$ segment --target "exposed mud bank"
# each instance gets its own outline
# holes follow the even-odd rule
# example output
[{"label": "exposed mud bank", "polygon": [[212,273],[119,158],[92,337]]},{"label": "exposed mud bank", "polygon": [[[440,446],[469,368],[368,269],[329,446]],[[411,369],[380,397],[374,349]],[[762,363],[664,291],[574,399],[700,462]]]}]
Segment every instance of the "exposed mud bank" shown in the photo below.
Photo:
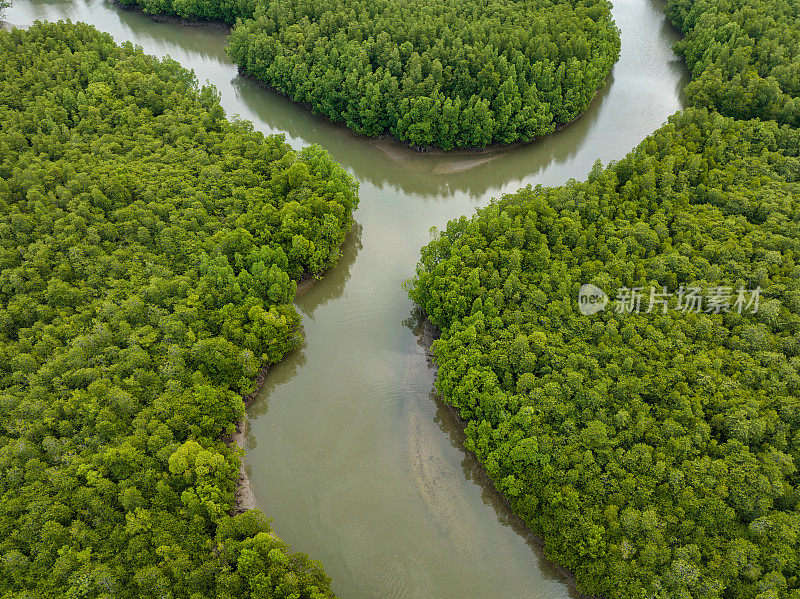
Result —
[{"label": "exposed mud bank", "polygon": [[[255,378],[255,389],[248,394],[243,396],[245,407],[245,413],[236,425],[236,432],[224,439],[228,444],[239,448],[244,452],[248,425],[247,410],[257,397],[264,385],[270,365],[268,364],[263,366]],[[236,483],[234,504],[230,511],[231,514],[239,514],[252,509],[257,509],[257,505],[254,492],[246,468],[246,459],[242,457],[239,470],[239,477]]]},{"label": "exposed mud bank", "polygon": [[[231,435],[226,436],[224,440],[230,446],[239,447],[244,453],[247,433],[249,426],[247,411],[259,395],[264,386],[271,364],[265,364],[254,378],[255,388],[249,393],[242,397],[245,407],[245,412],[241,419],[236,423],[236,431]],[[231,515],[258,508],[254,491],[246,467],[246,459],[242,456],[239,472],[239,477],[236,483],[234,503],[230,511]],[[304,274],[297,283],[296,298],[309,291],[317,280],[324,276],[324,272],[317,275]],[[355,232],[357,225],[354,221],[345,239]]]}]

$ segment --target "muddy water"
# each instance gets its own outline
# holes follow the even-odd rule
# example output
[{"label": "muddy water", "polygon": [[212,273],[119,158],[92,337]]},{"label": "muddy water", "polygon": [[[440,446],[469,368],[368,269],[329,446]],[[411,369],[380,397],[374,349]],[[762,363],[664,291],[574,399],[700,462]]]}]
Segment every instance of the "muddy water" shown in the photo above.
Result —
[{"label": "muddy water", "polygon": [[414,154],[394,144],[359,137],[238,76],[225,51],[225,31],[157,23],[141,13],[122,11],[100,0],[15,0],[5,19],[23,26],[38,18],[83,20],[111,33],[118,42],[131,41],[153,54],[172,57],[218,88],[228,115],[239,114],[267,133],[283,133],[294,147],[319,142],[360,181],[361,205],[355,216],[359,225],[347,240],[340,264],[296,300],[304,322],[306,345],[270,370],[266,386],[249,413],[248,464],[258,504],[275,520],[275,530],[295,547],[323,561],[338,593],[345,598],[565,598],[573,595],[566,578],[546,562],[537,547],[486,482],[479,465],[461,449],[462,435],[450,412],[432,398],[433,372],[428,365],[411,304],[399,284],[412,274],[421,247],[429,238],[429,229],[485,204],[492,198],[528,184],[554,185],[585,177],[596,159],[607,162],[621,157],[681,107],[680,91],[686,80],[686,71],[670,48],[677,37],[664,19],[661,0],[616,0],[614,16],[622,32],[622,57],[586,115],[564,130],[527,146],[479,154]]}]

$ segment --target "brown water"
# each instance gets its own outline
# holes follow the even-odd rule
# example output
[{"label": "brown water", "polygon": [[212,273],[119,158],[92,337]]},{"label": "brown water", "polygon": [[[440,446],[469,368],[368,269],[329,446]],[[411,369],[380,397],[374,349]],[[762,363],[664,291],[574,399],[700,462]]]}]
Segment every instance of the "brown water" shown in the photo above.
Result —
[{"label": "brown water", "polygon": [[226,56],[224,31],[156,23],[142,13],[122,11],[100,0],[17,0],[4,18],[21,26],[38,19],[85,21],[111,33],[118,42],[131,41],[153,54],[172,57],[218,88],[228,115],[239,114],[267,133],[284,133],[293,147],[319,142],[360,181],[359,227],[348,237],[340,264],[296,301],[304,322],[306,345],[270,370],[266,386],[249,413],[248,463],[256,496],[262,509],[275,519],[275,530],[295,547],[322,561],[343,598],[564,598],[573,596],[564,578],[546,560],[487,483],[478,464],[461,449],[462,435],[457,421],[432,397],[433,375],[418,337],[411,303],[399,285],[412,274],[421,247],[429,238],[429,228],[473,211],[495,197],[528,184],[558,185],[570,178],[584,179],[596,159],[606,162],[620,158],[681,107],[680,95],[687,73],[670,48],[677,37],[664,18],[662,0],[616,0],[613,13],[622,33],[622,57],[586,115],[563,131],[524,147],[482,154],[415,154],[393,144],[359,137],[240,77]]}]

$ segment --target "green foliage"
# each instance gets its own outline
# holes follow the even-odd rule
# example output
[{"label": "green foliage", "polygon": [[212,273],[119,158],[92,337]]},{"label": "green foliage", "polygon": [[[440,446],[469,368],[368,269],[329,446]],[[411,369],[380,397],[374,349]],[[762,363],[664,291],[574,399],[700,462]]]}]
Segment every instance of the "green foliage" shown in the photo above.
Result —
[{"label": "green foliage", "polygon": [[291,304],[299,277],[320,272],[335,262],[358,200],[354,181],[317,146],[294,152],[279,136],[265,137],[246,123],[226,121],[213,88],[198,89],[193,75],[170,60],[158,61],[130,45],[116,46],[110,37],[83,24],[40,24],[0,36],[0,597],[236,597],[321,598],[331,596],[329,581],[318,564],[294,553],[270,532],[268,521],[254,511],[231,517],[240,455],[223,440],[244,412],[242,398],[262,364],[276,361],[300,343],[299,317]]},{"label": "green foliage", "polygon": [[717,110],[726,115],[744,119],[754,118],[771,119],[796,127],[800,125],[800,4],[787,0],[747,0],[735,2],[728,0],[668,0],[668,15],[686,36],[676,44],[676,49],[684,56],[694,78],[685,89],[691,105]]},{"label": "green foliage", "polygon": [[122,6],[127,7],[138,7],[151,14],[168,15],[192,20],[215,21],[222,22],[232,25],[239,19],[252,18],[256,11],[257,0],[114,0]]},{"label": "green foliage", "polygon": [[[454,221],[426,247],[408,292],[444,333],[435,346],[438,391],[468,420],[466,442],[519,514],[545,538],[546,552],[576,573],[580,586],[590,593],[623,598],[650,597],[764,599],[800,597],[800,299],[800,159],[800,115],[800,30],[797,4],[779,0],[670,0],[667,13],[686,36],[677,45],[694,75],[685,92],[693,108],[675,117],[624,159],[604,170],[597,164],[586,181],[552,189],[530,188],[496,202],[470,219]],[[575,299],[583,282],[611,291],[622,288],[762,288],[764,300],[758,313],[685,313],[674,310],[624,315],[609,310],[581,316]]]},{"label": "green foliage", "polygon": [[[443,333],[433,347],[438,366],[437,389],[468,421],[466,447],[475,452],[517,513],[544,537],[546,553],[575,572],[581,589],[612,598],[678,597],[757,598],[800,597],[800,316],[800,132],[772,122],[740,121],[692,108],[676,116],[619,163],[593,170],[588,181],[555,188],[528,188],[491,204],[473,217],[452,221],[426,248],[408,291]],[[675,310],[623,315],[609,309],[588,317],[579,313],[576,298],[583,282],[610,291],[623,287],[761,287],[763,300],[758,313],[685,313]]]},{"label": "green foliage", "polygon": [[436,146],[447,149],[529,141],[573,120],[586,110],[619,56],[620,40],[607,0],[527,0],[521,3],[504,0],[462,0],[452,3],[429,0],[406,2],[398,0],[242,0],[219,2],[204,0],[122,0],[124,4],[137,4],[149,12],[237,23],[229,39],[229,53],[241,69],[322,115],[370,137],[387,134],[415,146]]},{"label": "green foliage", "polygon": [[375,136],[386,133],[415,146],[476,147],[524,141],[552,132],[558,124],[568,123],[582,113],[604,81],[619,53],[619,37],[606,0],[508,2],[504,0],[461,0],[449,3],[433,0],[271,0],[258,5],[254,18],[239,22],[230,37],[229,53],[242,69],[299,102],[310,104],[312,110],[363,134]]}]

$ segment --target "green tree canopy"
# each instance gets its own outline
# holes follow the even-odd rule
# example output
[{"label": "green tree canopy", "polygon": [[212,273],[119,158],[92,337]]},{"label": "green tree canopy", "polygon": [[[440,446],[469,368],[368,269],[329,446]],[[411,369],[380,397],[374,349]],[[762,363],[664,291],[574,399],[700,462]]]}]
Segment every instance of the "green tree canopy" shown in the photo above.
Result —
[{"label": "green tree canopy", "polygon": [[[677,597],[744,598],[800,597],[800,336],[800,132],[772,122],[739,121],[691,108],[673,118],[624,159],[606,169],[594,168],[588,181],[555,188],[530,187],[491,204],[471,218],[455,219],[426,247],[409,291],[443,335],[432,347],[439,368],[436,385],[442,396],[468,420],[466,447],[476,453],[494,482],[529,525],[544,536],[546,553],[575,572],[581,589],[613,598]],[[607,291],[638,288],[672,292],[671,305],[647,312],[647,297],[640,313],[620,313],[612,306],[593,315],[582,315],[577,302],[579,288],[587,282]],[[681,289],[698,288],[706,294],[717,288],[762,290],[759,308],[721,310],[681,311],[675,302]]]},{"label": "green tree canopy", "polygon": [[435,0],[400,1],[396,0],[275,0],[258,5],[254,18],[238,23],[230,38],[230,54],[243,70],[299,102],[309,104],[313,110],[360,133],[374,136],[387,133],[414,146],[473,147],[528,141],[580,116],[604,82],[619,53],[619,35],[606,0],[554,1],[460,0],[446,4]]},{"label": "green tree canopy", "polygon": [[686,36],[675,47],[684,56],[694,78],[686,87],[686,95],[693,105],[717,110],[723,114],[743,119],[758,118],[775,120],[796,127],[800,126],[800,5],[790,0],[746,0],[734,2],[727,0],[668,0],[668,15]]},{"label": "green tree canopy", "polygon": [[122,0],[123,5],[140,5],[145,11],[198,19],[219,20],[236,25],[229,39],[229,52],[241,70],[335,122],[342,123],[358,133],[372,136],[389,135],[414,146],[450,149],[529,141],[577,118],[586,110],[619,56],[620,40],[607,0],[459,0],[450,3],[433,0],[262,0]]},{"label": "green tree canopy", "polygon": [[242,399],[262,365],[276,361],[300,343],[299,317],[292,304],[299,277],[318,274],[336,261],[358,200],[356,183],[318,146],[295,152],[280,137],[254,132],[250,123],[226,121],[214,88],[198,88],[193,75],[171,60],[157,60],[84,24],[35,24],[29,29],[0,33],[0,597],[323,598],[332,594],[322,567],[301,554],[291,554],[259,512],[232,516],[240,452],[223,442],[245,411]]}]

